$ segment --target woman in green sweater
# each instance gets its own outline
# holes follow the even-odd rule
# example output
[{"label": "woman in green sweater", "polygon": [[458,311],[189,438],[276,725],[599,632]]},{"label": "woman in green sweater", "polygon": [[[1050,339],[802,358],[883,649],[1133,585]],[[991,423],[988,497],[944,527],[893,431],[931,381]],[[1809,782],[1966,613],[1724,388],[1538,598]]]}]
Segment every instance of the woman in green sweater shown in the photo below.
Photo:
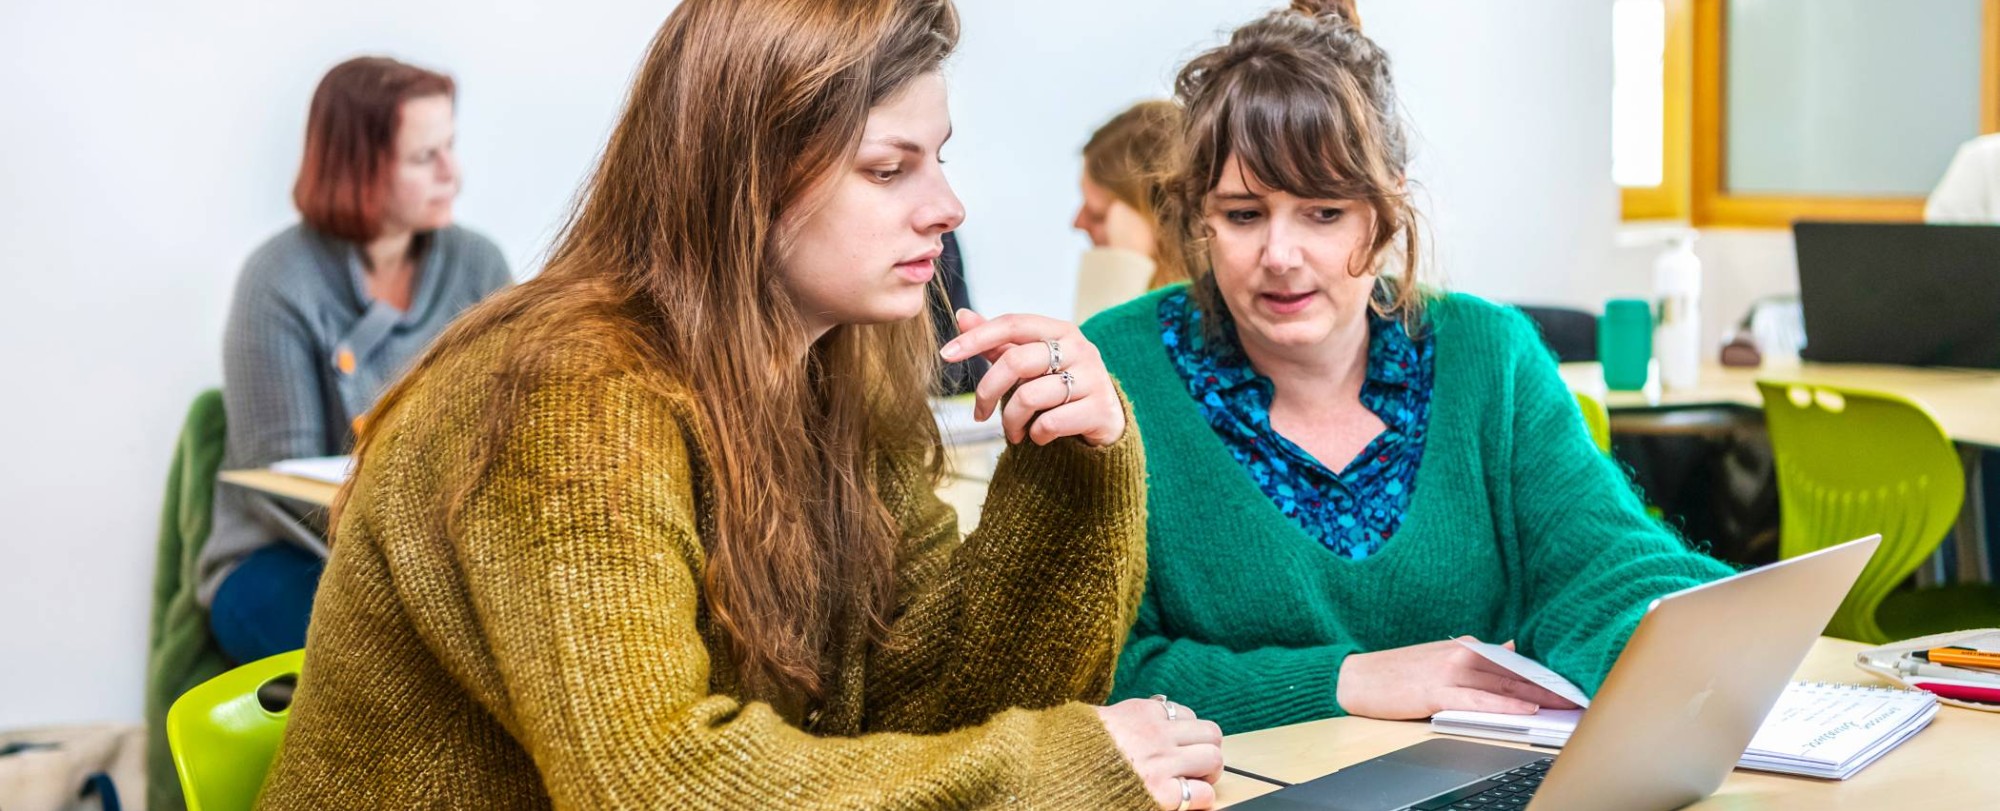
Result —
[{"label": "woman in green sweater", "polygon": [[964,218],[937,158],[951,128],[940,66],[958,38],[950,0],[683,0],[658,33],[600,163],[542,274],[465,315],[379,404],[357,450],[357,472],[336,506],[333,552],[317,596],[296,703],[260,803],[277,809],[1090,808],[1208,808],[1221,763],[1219,729],[1177,705],[1145,698],[1101,708],[1144,584],[1143,448],[1095,348],[1070,324],[1035,317],[962,315],[946,359],[983,355],[994,363],[978,390],[982,417],[997,410],[1014,445],[1001,458],[978,531],[961,542],[954,514],[933,495],[943,451],[923,393],[939,362],[924,304],[944,236]]},{"label": "woman in green sweater", "polygon": [[1621,471],[1595,451],[1549,354],[1524,315],[1466,295],[1439,295],[1420,286],[1415,214],[1405,193],[1406,147],[1385,54],[1362,34],[1350,0],[1302,0],[1236,31],[1228,43],[1190,61],[1176,82],[1188,126],[1166,226],[1177,230],[1194,279],[1103,313],[1085,326],[1130,397],[1149,461],[1149,578],[1139,618],[1119,663],[1114,697],[1166,693],[1197,706],[1230,733],[1345,714],[1418,719],[1446,708],[1525,713],[1566,702],[1469,652],[1454,636],[1509,643],[1591,690],[1600,683],[1651,599],[1729,573],[1648,518]]}]

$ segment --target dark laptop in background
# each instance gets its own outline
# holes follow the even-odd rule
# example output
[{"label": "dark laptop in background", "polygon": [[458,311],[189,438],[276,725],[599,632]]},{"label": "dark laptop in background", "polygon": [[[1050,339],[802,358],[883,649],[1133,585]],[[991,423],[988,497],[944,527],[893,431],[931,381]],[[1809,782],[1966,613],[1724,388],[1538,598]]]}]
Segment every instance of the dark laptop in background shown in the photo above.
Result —
[{"label": "dark laptop in background", "polygon": [[1798,222],[1793,227],[1807,344],[1800,356],[1807,361],[2000,369],[2000,226]]}]

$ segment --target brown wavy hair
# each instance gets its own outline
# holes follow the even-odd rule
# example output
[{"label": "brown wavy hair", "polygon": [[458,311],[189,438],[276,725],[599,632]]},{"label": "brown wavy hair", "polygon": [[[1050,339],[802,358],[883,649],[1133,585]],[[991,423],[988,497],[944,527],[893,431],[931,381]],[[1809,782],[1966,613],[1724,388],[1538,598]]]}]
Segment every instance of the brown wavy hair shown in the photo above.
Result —
[{"label": "brown wavy hair", "polygon": [[1186,117],[1181,168],[1169,191],[1163,223],[1174,234],[1167,244],[1192,276],[1191,296],[1218,329],[1230,317],[1213,279],[1204,214],[1207,195],[1219,184],[1226,161],[1233,156],[1259,183],[1303,198],[1353,200],[1368,204],[1376,216],[1365,253],[1359,253],[1349,272],[1356,276],[1392,270],[1370,304],[1380,315],[1400,315],[1410,327],[1420,322],[1425,295],[1419,282],[1420,252],[1417,213],[1406,190],[1408,148],[1387,54],[1361,32],[1361,21],[1352,0],[1294,0],[1291,5],[1235,30],[1226,44],[1200,54],[1183,67],[1176,80],[1176,96]]},{"label": "brown wavy hair", "polygon": [[705,607],[727,638],[745,694],[779,701],[821,695],[830,631],[857,613],[874,640],[886,640],[899,533],[882,501],[875,464],[889,455],[925,457],[935,482],[943,453],[922,382],[935,380],[938,360],[928,315],[888,324],[836,326],[798,357],[808,329],[779,280],[780,215],[810,202],[815,185],[852,158],[870,113],[918,77],[939,69],[958,41],[958,17],[950,0],[683,0],[653,39],[617,125],[540,275],[463,316],[376,409],[385,414],[433,362],[501,325],[510,325],[509,364],[487,409],[487,447],[497,446],[543,370],[578,347],[577,330],[614,324],[591,345],[611,347],[611,362],[661,369],[690,393],[705,506]]},{"label": "brown wavy hair", "polygon": [[1175,175],[1182,125],[1179,105],[1167,100],[1148,100],[1126,109],[1094,132],[1082,150],[1085,174],[1155,226],[1155,271],[1148,285],[1151,290],[1188,279],[1187,271],[1177,260],[1180,255],[1163,244],[1170,238],[1167,229],[1160,227],[1160,214],[1165,207],[1169,184]]}]

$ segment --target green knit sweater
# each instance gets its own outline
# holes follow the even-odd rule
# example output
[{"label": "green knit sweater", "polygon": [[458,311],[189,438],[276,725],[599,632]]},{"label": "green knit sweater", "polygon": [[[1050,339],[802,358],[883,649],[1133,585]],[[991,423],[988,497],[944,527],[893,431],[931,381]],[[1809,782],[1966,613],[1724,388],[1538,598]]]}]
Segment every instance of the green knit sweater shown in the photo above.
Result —
[{"label": "green knit sweater", "polygon": [[1430,424],[1412,503],[1399,531],[1377,553],[1356,562],[1333,555],[1276,509],[1218,440],[1163,350],[1156,306],[1170,287],[1106,312],[1084,326],[1132,401],[1149,460],[1149,577],[1138,621],[1119,663],[1113,699],[1165,693],[1234,733],[1340,715],[1335,685],[1345,656],[1469,635],[1496,643],[1515,639],[1521,649],[1594,693],[1652,598],[1730,574],[1725,565],[1694,551],[1648,516],[1622,471],[1596,451],[1551,356],[1519,311],[1460,294],[1433,300],[1426,314],[1437,343]]},{"label": "green knit sweater", "polygon": [[[462,808],[466,809],[865,808],[1148,808],[1153,802],[1089,704],[1104,699],[1144,584],[1143,451],[1135,429],[1106,449],[1071,440],[1010,448],[1000,460],[978,530],[961,542],[954,513],[937,499],[919,459],[884,457],[874,481],[904,534],[889,645],[871,646],[857,620],[836,631],[826,698],[812,711],[742,699],[730,654],[703,598],[707,490],[685,386],[633,359],[606,323],[575,323],[551,373],[529,395],[514,398],[493,466],[478,470],[472,443],[494,428],[480,415],[515,362],[506,327],[446,350],[373,430],[382,432],[356,475],[317,597],[296,704],[259,805],[276,809]],[[461,487],[470,495],[455,512],[444,507]]]}]

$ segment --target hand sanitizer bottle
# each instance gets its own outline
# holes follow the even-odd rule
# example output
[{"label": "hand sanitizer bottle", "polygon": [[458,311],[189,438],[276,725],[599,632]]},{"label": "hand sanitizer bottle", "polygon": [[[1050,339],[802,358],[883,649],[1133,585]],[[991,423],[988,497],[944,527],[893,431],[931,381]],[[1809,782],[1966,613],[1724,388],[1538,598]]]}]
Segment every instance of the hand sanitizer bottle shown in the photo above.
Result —
[{"label": "hand sanitizer bottle", "polygon": [[1687,389],[1697,385],[1702,364],[1699,320],[1701,281],[1701,262],[1694,252],[1695,230],[1688,229],[1671,236],[1667,247],[1655,261],[1654,276],[1657,315],[1654,344],[1662,387],[1669,389]]}]

